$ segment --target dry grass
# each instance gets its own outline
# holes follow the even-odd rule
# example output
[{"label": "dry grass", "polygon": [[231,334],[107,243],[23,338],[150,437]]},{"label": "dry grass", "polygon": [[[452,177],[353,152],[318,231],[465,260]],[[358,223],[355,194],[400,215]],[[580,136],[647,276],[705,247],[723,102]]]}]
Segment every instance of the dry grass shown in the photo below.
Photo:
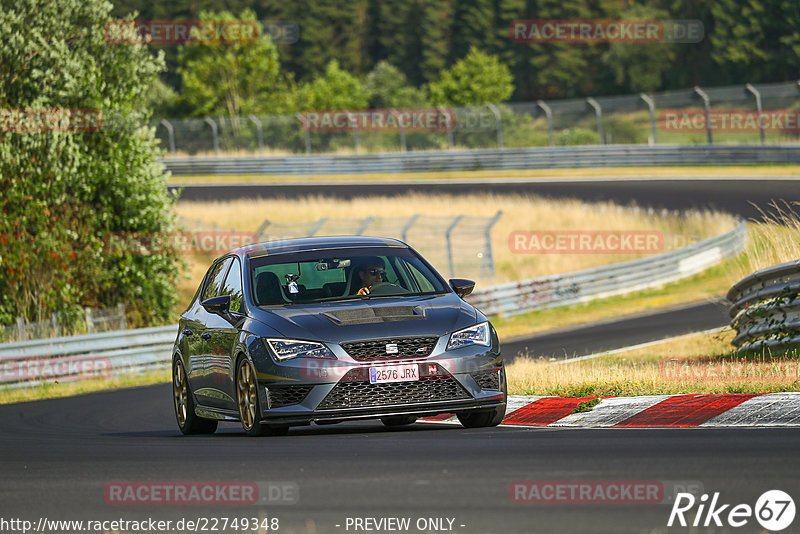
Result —
[{"label": "dry grass", "polygon": [[[550,200],[529,196],[469,195],[461,196],[439,195],[407,195],[394,197],[366,197],[344,200],[314,196],[310,197],[243,200],[228,202],[180,202],[175,209],[179,215],[192,220],[202,220],[210,213],[215,214],[212,222],[222,228],[250,231],[256,230],[265,219],[280,223],[303,222],[325,217],[361,218],[371,216],[390,216],[409,217],[417,212],[434,215],[451,215],[464,214],[489,217],[502,209],[503,215],[492,231],[492,244],[497,272],[496,279],[477,280],[481,286],[577,270],[636,258],[642,255],[621,254],[518,254],[509,247],[509,235],[514,231],[541,230],[576,231],[589,230],[660,231],[664,236],[665,249],[673,249],[728,230],[734,226],[734,218],[720,213],[697,212],[682,216],[645,210],[634,207],[621,207],[609,202],[589,203],[576,200]],[[202,269],[192,265],[190,284],[193,290],[202,273]],[[209,265],[205,258],[200,258],[204,265]],[[190,262],[199,261],[191,256]]]},{"label": "dry grass", "polygon": [[[588,360],[560,363],[540,359],[520,358],[507,367],[510,394],[550,395],[572,397],[595,396],[626,396],[664,394],[716,393],[753,393],[800,390],[797,359],[740,358],[734,355],[730,343],[734,335],[732,330],[726,329],[717,333],[701,333],[686,335],[642,348],[611,353]],[[689,367],[680,363],[696,359]]]},{"label": "dry grass", "polygon": [[765,221],[751,224],[751,240],[754,244],[749,250],[748,254],[742,256],[738,266],[738,278],[742,278],[755,271],[781,263],[800,259],[800,202],[775,201],[765,209],[759,208]]}]

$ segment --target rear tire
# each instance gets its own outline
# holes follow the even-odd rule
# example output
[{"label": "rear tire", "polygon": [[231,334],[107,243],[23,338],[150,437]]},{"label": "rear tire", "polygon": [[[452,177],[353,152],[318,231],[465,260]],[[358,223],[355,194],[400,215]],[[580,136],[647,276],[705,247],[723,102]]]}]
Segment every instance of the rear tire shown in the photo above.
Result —
[{"label": "rear tire", "polygon": [[387,427],[398,427],[410,425],[416,422],[417,418],[413,416],[404,416],[401,415],[397,416],[391,416],[383,417],[379,420]]},{"label": "rear tire", "polygon": [[288,433],[289,425],[276,425],[264,424],[259,421],[261,412],[260,404],[257,392],[257,384],[255,370],[249,359],[242,357],[237,366],[236,380],[237,388],[237,401],[240,419],[243,429],[248,436],[282,436]]},{"label": "rear tire", "polygon": [[218,421],[200,418],[195,413],[195,407],[193,398],[183,364],[180,358],[176,358],[173,364],[173,396],[176,418],[179,428],[183,434],[187,435],[192,434],[212,434],[217,430]]},{"label": "rear tire", "polygon": [[502,407],[485,410],[479,410],[468,412],[462,412],[457,414],[457,418],[465,428],[471,428],[494,427],[501,423],[505,415],[505,404]]}]

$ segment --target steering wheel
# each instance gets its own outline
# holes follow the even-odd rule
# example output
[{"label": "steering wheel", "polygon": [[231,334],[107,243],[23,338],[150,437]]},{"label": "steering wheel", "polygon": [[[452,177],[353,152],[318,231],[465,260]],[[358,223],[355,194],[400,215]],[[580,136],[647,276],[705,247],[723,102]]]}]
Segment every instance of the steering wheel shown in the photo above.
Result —
[{"label": "steering wheel", "polygon": [[388,295],[398,293],[408,293],[408,291],[396,284],[388,282],[380,282],[372,285],[369,289],[370,292],[369,295]]}]

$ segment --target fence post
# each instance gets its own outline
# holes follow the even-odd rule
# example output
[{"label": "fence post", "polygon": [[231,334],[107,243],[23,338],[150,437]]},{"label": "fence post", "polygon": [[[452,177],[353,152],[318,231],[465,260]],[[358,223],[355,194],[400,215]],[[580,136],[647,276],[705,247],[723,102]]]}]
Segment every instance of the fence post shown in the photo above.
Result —
[{"label": "fence post", "polygon": [[259,150],[263,151],[264,147],[263,135],[262,124],[260,120],[255,115],[251,114],[247,117],[255,124],[257,129],[257,133]]},{"label": "fence post", "polygon": [[453,150],[454,146],[454,139],[453,134],[454,126],[452,123],[452,115],[449,111],[444,108],[440,106],[437,109],[438,112],[446,116],[447,124],[447,130],[449,149]]},{"label": "fence post", "polygon": [[161,119],[160,124],[164,126],[168,133],[168,137],[170,152],[174,155],[176,151],[175,144],[174,131],[173,127],[170,122],[165,119]]},{"label": "fence post", "polygon": [[[359,139],[358,126],[357,121],[352,122],[353,126],[352,128],[354,140],[354,147],[357,152],[360,147]],[[349,122],[351,118],[351,114],[349,110],[345,111],[348,120]]]},{"label": "fence post", "polygon": [[586,100],[589,105],[594,109],[596,117],[597,123],[597,127],[599,139],[599,144],[605,144],[604,132],[603,128],[602,119],[602,110],[600,105],[593,97],[588,97]]},{"label": "fence post", "polygon": [[127,322],[124,304],[121,302],[116,305],[117,314],[120,319],[120,329],[127,330]]},{"label": "fence post", "polygon": [[256,235],[259,240],[263,238],[262,237],[263,233],[266,229],[271,223],[269,219],[265,219],[261,225],[259,227],[256,232]]},{"label": "fence post", "polygon": [[491,277],[495,277],[496,274],[495,269],[492,252],[491,237],[491,231],[493,227],[501,217],[503,213],[500,209],[490,220],[484,230],[484,236],[485,240],[484,245],[484,250],[481,267],[481,276],[484,277],[484,272],[488,271]]},{"label": "fence post", "polygon": [[496,105],[492,103],[488,103],[487,106],[492,112],[494,115],[496,120],[497,138],[497,144],[499,149],[503,149],[503,144],[502,121],[500,111]]},{"label": "fence post", "polygon": [[91,334],[95,333],[95,327],[92,315],[92,310],[89,306],[84,309],[85,313],[85,318],[87,330],[87,334]]},{"label": "fence post", "polygon": [[655,104],[652,98],[648,95],[644,93],[640,93],[640,98],[648,105],[649,109],[651,125],[651,129],[653,144],[657,144],[657,133],[655,117]]},{"label": "fence post", "polygon": [[548,128],[549,144],[551,147],[554,146],[554,140],[552,120],[552,111],[550,107],[542,100],[538,100],[537,105],[545,112],[547,123]]},{"label": "fence post", "polygon": [[24,341],[26,338],[26,333],[25,322],[21,316],[16,317],[17,336],[20,341]]},{"label": "fence post", "polygon": [[452,222],[446,230],[445,234],[447,250],[448,264],[451,279],[454,275],[454,264],[451,239],[451,234],[453,230],[464,216],[463,214],[456,216]]},{"label": "fence post", "polygon": [[307,237],[313,237],[322,227],[328,219],[327,217],[323,217],[319,219],[318,219],[309,232]]},{"label": "fence post", "polygon": [[407,234],[411,227],[415,224],[417,220],[420,216],[420,214],[413,214],[407,222],[402,229],[401,233],[402,241],[407,243]]},{"label": "fence post", "polygon": [[50,322],[53,334],[51,334],[55,337],[60,336],[60,327],[58,319],[58,314],[55,312],[51,314]]},{"label": "fence post", "polygon": [[306,154],[311,154],[311,150],[310,133],[307,127],[305,118],[300,112],[296,113],[295,112],[295,116],[299,121],[304,132],[305,150]]},{"label": "fence post", "polygon": [[205,117],[204,120],[205,123],[209,124],[212,130],[213,142],[214,150],[217,155],[219,155],[219,146],[218,129],[217,125],[214,120],[209,117]]},{"label": "fence post", "polygon": [[403,128],[397,111],[393,107],[390,111],[397,121],[400,130],[401,152],[407,152],[407,144],[406,140],[405,129]]},{"label": "fence post", "polygon": [[765,133],[763,124],[762,119],[762,102],[760,93],[752,84],[748,83],[745,85],[745,89],[753,94],[755,98],[757,110],[761,144],[764,145],[765,143]]},{"label": "fence post", "polygon": [[704,103],[706,124],[707,136],[708,144],[711,145],[713,144],[712,132],[710,118],[710,100],[707,94],[699,87],[695,85],[694,89],[695,93],[702,99]]},{"label": "fence post", "polygon": [[362,221],[361,225],[357,228],[355,236],[356,235],[362,235],[363,233],[375,218],[375,216],[368,216]]}]

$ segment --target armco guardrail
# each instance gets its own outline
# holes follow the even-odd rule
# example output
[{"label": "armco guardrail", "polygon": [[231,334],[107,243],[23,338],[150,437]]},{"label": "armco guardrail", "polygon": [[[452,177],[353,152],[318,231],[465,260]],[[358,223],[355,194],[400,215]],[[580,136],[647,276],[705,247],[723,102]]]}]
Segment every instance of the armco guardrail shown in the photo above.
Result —
[{"label": "armco guardrail", "polygon": [[554,275],[505,284],[475,291],[467,300],[488,315],[515,315],[534,310],[579,303],[654,287],[678,280],[700,272],[728,257],[735,255],[743,249],[747,238],[746,223],[742,221],[731,231],[660,255],[559,275]]},{"label": "armco guardrail", "polygon": [[732,304],[729,314],[732,318],[731,325],[738,333],[732,342],[742,352],[770,350],[783,350],[800,346],[800,272],[800,259],[760,270],[740,280],[729,291],[727,297]]},{"label": "armco guardrail", "polygon": [[177,334],[177,325],[116,331],[97,334],[73,336],[12,343],[0,344],[0,386],[14,387],[35,385],[44,382],[77,380],[91,377],[114,376],[170,366],[170,353]]},{"label": "armco guardrail", "polygon": [[492,150],[452,150],[352,155],[332,155],[328,154],[280,156],[205,157],[165,157],[163,161],[168,171],[175,175],[236,175],[259,174],[298,175],[423,172],[450,171],[621,166],[706,165],[722,165],[768,163],[800,163],[800,145],[600,145],[594,146],[547,147]]},{"label": "armco guardrail", "polygon": [[[475,292],[467,299],[488,315],[511,315],[537,309],[577,303],[638,290],[673,281],[699,272],[740,251],[746,240],[746,224],[742,222],[729,232],[658,256],[600,267],[557,276],[551,276],[496,286]],[[172,346],[177,335],[177,325],[4,344],[0,345],[0,386],[13,387],[32,385],[55,379],[61,381],[103,376],[112,376],[169,366]]]}]

